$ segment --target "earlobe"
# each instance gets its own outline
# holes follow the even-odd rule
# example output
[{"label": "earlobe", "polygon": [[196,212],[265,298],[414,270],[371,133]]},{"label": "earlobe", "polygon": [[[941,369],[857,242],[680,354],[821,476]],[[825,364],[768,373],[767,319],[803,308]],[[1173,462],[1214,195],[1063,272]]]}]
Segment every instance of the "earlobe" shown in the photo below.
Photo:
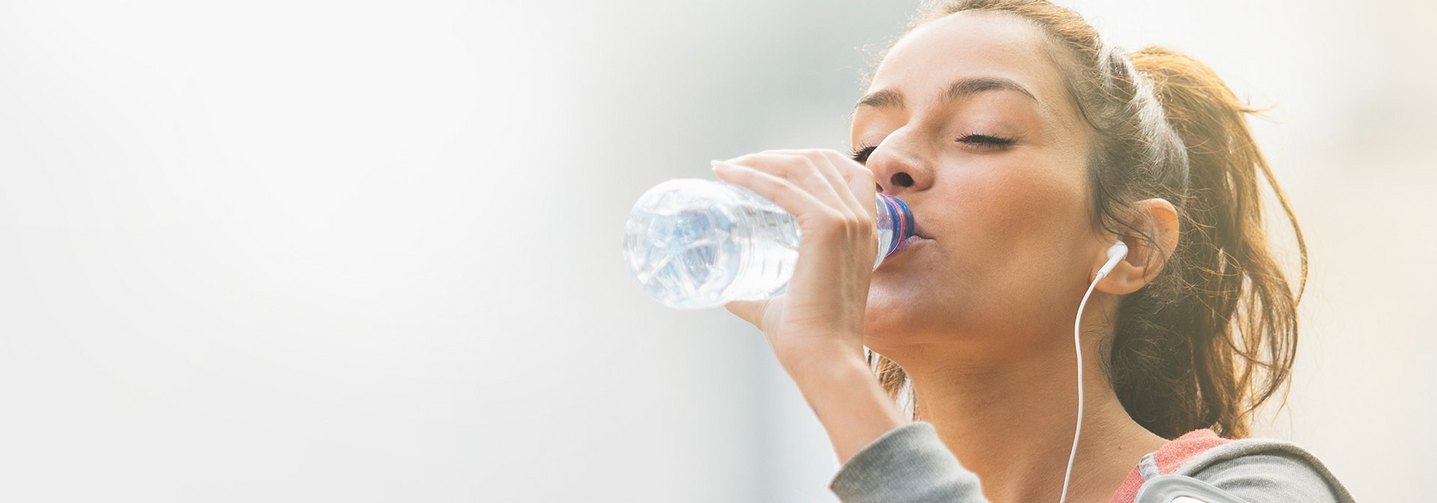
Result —
[{"label": "earlobe", "polygon": [[1175,250],[1179,239],[1179,226],[1176,208],[1165,199],[1153,198],[1133,203],[1132,217],[1126,224],[1127,229],[1140,229],[1142,234],[1124,234],[1121,239],[1130,248],[1127,257],[1115,265],[1107,276],[1100,280],[1097,289],[1102,292],[1117,295],[1125,295],[1135,292],[1155,280]]}]

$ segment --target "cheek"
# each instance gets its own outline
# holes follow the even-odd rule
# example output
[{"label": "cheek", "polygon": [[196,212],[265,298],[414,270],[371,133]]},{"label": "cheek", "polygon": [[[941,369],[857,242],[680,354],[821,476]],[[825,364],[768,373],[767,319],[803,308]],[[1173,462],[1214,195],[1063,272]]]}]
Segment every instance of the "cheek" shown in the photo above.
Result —
[{"label": "cheek", "polygon": [[1065,172],[1033,161],[1028,163],[1016,163],[978,172],[965,183],[966,189],[961,205],[971,239],[982,241],[983,248],[1000,262],[1047,254],[1044,250],[1052,250],[1066,254],[1074,238],[1085,235],[1088,231],[1086,204],[1086,185],[1081,173]]},{"label": "cheek", "polygon": [[980,292],[984,311],[1002,311],[1040,322],[1059,299],[1050,297],[1067,291],[1070,283],[1081,277],[1086,262],[1079,252],[1091,231],[1086,208],[1086,187],[1082,173],[1063,172],[1049,164],[1033,161],[1028,164],[1009,164],[975,174],[962,207],[965,221],[959,223],[966,241],[958,244],[965,250],[957,256],[965,256],[964,273],[974,281],[971,287]]},{"label": "cheek", "polygon": [[934,269],[942,275],[920,288],[924,298],[905,300],[919,304],[912,308],[940,315],[932,322],[960,332],[1009,334],[1001,339],[1021,346],[1020,340],[1035,340],[1071,324],[1068,289],[1081,277],[1084,262],[1077,252],[1089,233],[1083,186],[1077,176],[1061,176],[1037,163],[1025,166],[1004,165],[988,170],[972,170],[959,184],[949,223],[956,242],[944,243],[942,264]]}]

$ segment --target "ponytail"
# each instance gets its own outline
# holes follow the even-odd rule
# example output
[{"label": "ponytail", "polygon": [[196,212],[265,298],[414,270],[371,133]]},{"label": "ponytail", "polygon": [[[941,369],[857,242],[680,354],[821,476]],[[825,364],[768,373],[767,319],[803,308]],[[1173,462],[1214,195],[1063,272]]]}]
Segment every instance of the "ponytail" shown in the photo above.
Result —
[{"label": "ponytail", "polygon": [[[1284,387],[1289,378],[1298,338],[1297,305],[1307,278],[1307,248],[1294,213],[1246,123],[1246,115],[1259,112],[1242,103],[1212,69],[1191,57],[1162,47],[1149,47],[1129,55],[1135,69],[1152,82],[1154,95],[1188,152],[1188,188],[1179,205],[1183,235],[1167,269],[1155,282],[1168,283],[1130,296],[1120,309],[1112,347],[1111,375],[1120,401],[1140,423],[1162,436],[1176,436],[1195,428],[1210,427],[1225,437],[1248,436],[1250,417],[1257,407]],[[1301,261],[1298,291],[1294,294],[1270,250],[1262,218],[1259,177],[1268,181],[1296,235]]]}]

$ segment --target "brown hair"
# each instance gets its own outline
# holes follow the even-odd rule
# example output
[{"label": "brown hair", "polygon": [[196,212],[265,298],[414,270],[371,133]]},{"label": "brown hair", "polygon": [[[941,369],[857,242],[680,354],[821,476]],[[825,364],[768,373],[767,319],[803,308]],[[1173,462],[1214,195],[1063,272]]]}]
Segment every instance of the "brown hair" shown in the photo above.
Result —
[{"label": "brown hair", "polygon": [[[1040,0],[950,0],[928,5],[908,30],[955,12],[976,10],[1014,14],[1035,23],[1047,33],[1082,116],[1097,131],[1089,172],[1094,227],[1153,243],[1154,237],[1122,222],[1132,202],[1159,196],[1177,206],[1182,233],[1179,244],[1153,282],[1121,300],[1112,337],[1105,341],[1103,366],[1124,408],[1141,425],[1166,439],[1208,426],[1224,437],[1246,437],[1254,410],[1287,385],[1297,345],[1297,306],[1307,277],[1307,251],[1295,215],[1247,126],[1245,115],[1259,112],[1241,102],[1213,70],[1190,56],[1163,47],[1148,47],[1126,55],[1101,40],[1093,28],[1071,10]],[[1299,285],[1295,294],[1269,249],[1261,211],[1258,176],[1268,181],[1295,232],[1301,264]],[[897,399],[909,381],[900,366],[875,352],[868,360],[888,394]],[[910,394],[906,405],[916,420],[920,415]]]}]

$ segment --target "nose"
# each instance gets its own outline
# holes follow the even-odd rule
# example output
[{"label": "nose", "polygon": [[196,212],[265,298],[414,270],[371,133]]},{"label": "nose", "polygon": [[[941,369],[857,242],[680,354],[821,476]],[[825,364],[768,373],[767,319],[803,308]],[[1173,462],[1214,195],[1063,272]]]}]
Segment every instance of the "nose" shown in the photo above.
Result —
[{"label": "nose", "polygon": [[896,196],[926,190],[933,184],[933,177],[931,168],[927,162],[903,148],[903,144],[895,140],[895,135],[890,135],[871,152],[865,164],[873,173],[879,192]]}]

